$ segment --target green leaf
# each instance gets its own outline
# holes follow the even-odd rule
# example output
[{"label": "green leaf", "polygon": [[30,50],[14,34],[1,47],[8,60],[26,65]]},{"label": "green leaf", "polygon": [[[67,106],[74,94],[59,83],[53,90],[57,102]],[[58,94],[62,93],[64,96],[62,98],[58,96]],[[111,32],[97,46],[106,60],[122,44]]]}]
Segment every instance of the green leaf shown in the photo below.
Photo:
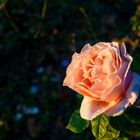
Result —
[{"label": "green leaf", "polygon": [[120,131],[118,131],[115,129],[110,125],[109,124],[107,131],[103,137],[100,139],[96,139],[99,140],[115,140],[119,137]]},{"label": "green leaf", "polygon": [[67,126],[65,127],[75,133],[80,133],[84,130],[89,126],[89,121],[87,120],[82,119],[80,116],[79,109],[75,110],[77,111],[73,111],[75,112],[73,113]]},{"label": "green leaf", "polygon": [[92,128],[92,132],[95,137],[99,139],[100,138],[102,138],[105,134],[107,130],[109,123],[109,118],[106,116],[102,114],[96,117],[96,118],[91,121]]}]

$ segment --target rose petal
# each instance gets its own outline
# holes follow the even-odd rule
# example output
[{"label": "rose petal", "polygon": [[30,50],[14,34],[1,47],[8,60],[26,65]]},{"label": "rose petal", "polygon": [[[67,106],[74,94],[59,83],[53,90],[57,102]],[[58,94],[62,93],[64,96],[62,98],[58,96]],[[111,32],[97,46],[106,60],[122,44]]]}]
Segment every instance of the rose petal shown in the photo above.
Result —
[{"label": "rose petal", "polygon": [[98,43],[97,43],[93,46],[96,46],[100,48],[103,47],[101,48],[106,48],[110,47],[110,43],[108,42],[100,42]]},{"label": "rose petal", "polygon": [[112,43],[111,41],[111,45],[114,46],[119,47],[118,42],[113,41]]},{"label": "rose petal", "polygon": [[123,61],[122,60],[122,65],[119,75],[123,78],[121,79],[125,79],[127,76],[131,63],[133,59],[128,53],[127,55],[126,48],[126,47],[124,43],[122,43],[120,47],[120,49],[121,57]]},{"label": "rose petal", "polygon": [[114,62],[105,62],[103,66],[103,72],[109,75],[111,75],[113,73],[117,71],[115,66],[113,65],[115,64],[111,64]]},{"label": "rose petal", "polygon": [[81,85],[75,84],[72,89],[76,91],[80,94],[84,96],[88,96],[93,98],[95,100],[99,100],[99,96],[95,94],[94,94],[87,89],[82,85],[80,84]]},{"label": "rose petal", "polygon": [[100,102],[92,100],[94,99],[89,97],[84,96],[81,106],[80,110],[80,114],[83,119],[91,120],[93,119],[100,114],[104,112],[114,105],[115,102],[114,101],[109,103],[105,102],[101,102],[100,100]]},{"label": "rose petal", "polygon": [[81,58],[82,60],[81,59],[82,63],[82,67],[81,67],[85,75],[89,69],[93,67],[95,62],[92,60],[91,56],[87,55],[86,55]]},{"label": "rose petal", "polygon": [[82,48],[81,53],[85,54],[83,53],[85,53],[91,49],[91,45],[89,44],[87,44]]},{"label": "rose petal", "polygon": [[[120,78],[116,75],[115,77],[115,74],[112,78],[111,76],[112,80],[110,82],[110,86],[108,86],[108,88],[106,88],[105,92],[106,93],[101,96],[101,100],[103,100],[107,102],[118,99],[119,98],[121,94],[122,86]],[[107,83],[106,81],[105,83]]]},{"label": "rose petal", "polygon": [[[122,63],[121,58],[120,58],[120,50],[119,50],[119,46],[118,45],[117,46],[112,46],[112,50],[111,51],[112,51],[112,55],[114,59],[114,63],[118,71],[121,67],[122,65],[121,63]],[[117,43],[118,44],[118,43]]]},{"label": "rose petal", "polygon": [[115,116],[119,115],[124,112],[125,109],[130,105],[134,104],[134,103],[136,100],[139,94],[140,86],[140,76],[138,74],[134,73],[133,76],[133,78],[129,86],[127,91],[126,92],[126,96],[117,104],[113,107],[106,111],[105,114],[109,116]]},{"label": "rose petal", "polygon": [[79,81],[82,80],[83,72],[81,68],[80,70],[81,64],[81,57],[76,53],[74,53],[72,57],[72,60],[70,64],[67,69],[66,74],[66,76],[63,83],[63,86],[70,86],[68,87],[72,88],[74,83]]},{"label": "rose petal", "polygon": [[103,63],[103,58],[101,56],[97,56],[95,59],[95,64],[98,65],[102,65]]},{"label": "rose petal", "polygon": [[122,43],[120,47],[120,54],[123,61],[122,62],[122,66],[118,74],[122,80],[123,82],[124,80],[123,85],[123,92],[125,92],[125,88],[127,83],[129,82],[127,81],[126,81],[128,76],[131,63],[133,59],[128,53],[127,55],[126,47],[124,43]]}]

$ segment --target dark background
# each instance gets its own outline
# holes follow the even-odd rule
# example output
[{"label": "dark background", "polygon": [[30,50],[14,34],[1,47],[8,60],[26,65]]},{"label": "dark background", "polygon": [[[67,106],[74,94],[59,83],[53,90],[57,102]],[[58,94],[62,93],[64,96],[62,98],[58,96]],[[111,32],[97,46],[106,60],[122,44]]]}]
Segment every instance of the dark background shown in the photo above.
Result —
[{"label": "dark background", "polygon": [[0,140],[57,140],[61,140],[65,139],[70,140],[92,140],[93,138],[90,128],[79,134],[75,134],[66,129],[65,128],[73,111],[80,106],[81,97],[73,91],[62,86],[63,80],[65,76],[66,67],[70,62],[72,54],[76,51],[79,52],[82,47],[87,43],[91,43],[91,45],[101,41],[108,42],[112,41],[125,42],[128,50],[133,55],[137,55],[140,45],[139,39],[140,35],[140,1],[136,0],[88,0],[6,0],[0,0],[0,87]]}]

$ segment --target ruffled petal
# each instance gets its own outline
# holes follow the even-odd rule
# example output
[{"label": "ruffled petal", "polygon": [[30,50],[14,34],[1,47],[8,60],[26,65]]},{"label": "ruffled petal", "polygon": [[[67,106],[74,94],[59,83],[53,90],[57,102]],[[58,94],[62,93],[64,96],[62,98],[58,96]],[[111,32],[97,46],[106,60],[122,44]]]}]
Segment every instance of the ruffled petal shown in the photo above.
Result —
[{"label": "ruffled petal", "polygon": [[109,116],[117,116],[124,112],[126,108],[130,105],[134,104],[134,103],[138,97],[140,88],[140,76],[138,74],[134,73],[133,76],[133,78],[126,92],[126,94],[124,98],[118,103],[113,107],[106,111],[105,114]]}]

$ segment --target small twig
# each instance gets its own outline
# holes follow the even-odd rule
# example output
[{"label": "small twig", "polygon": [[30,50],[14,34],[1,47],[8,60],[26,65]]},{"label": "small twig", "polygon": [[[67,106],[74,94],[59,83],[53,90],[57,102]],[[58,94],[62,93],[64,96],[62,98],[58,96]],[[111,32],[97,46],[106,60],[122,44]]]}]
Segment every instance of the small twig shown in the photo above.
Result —
[{"label": "small twig", "polygon": [[41,19],[43,20],[45,18],[47,7],[47,1],[45,0],[44,3],[41,13]]},{"label": "small twig", "polygon": [[18,28],[11,18],[7,10],[6,6],[4,6],[3,11],[8,20],[10,24],[14,29],[16,32],[19,32],[19,29]]},{"label": "small twig", "polygon": [[40,36],[42,22],[44,19],[46,14],[47,6],[47,2],[48,1],[44,0],[44,2],[41,13],[41,20],[38,24],[36,32],[34,36],[34,38],[38,38],[39,34]]},{"label": "small twig", "polygon": [[91,31],[93,31],[93,27],[90,19],[89,18],[89,17],[86,12],[84,8],[80,7],[80,9],[79,9],[81,13],[82,13],[87,22],[87,23],[91,29]]}]

